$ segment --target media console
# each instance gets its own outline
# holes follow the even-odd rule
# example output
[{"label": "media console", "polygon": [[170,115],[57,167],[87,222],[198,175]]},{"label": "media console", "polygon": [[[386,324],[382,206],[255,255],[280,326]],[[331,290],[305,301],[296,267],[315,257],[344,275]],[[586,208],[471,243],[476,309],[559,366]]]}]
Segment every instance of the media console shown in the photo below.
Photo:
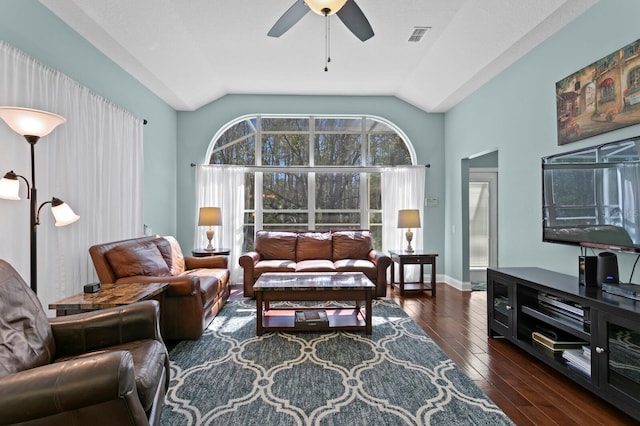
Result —
[{"label": "media console", "polygon": [[490,338],[501,336],[636,419],[640,421],[640,302],[604,292],[597,288],[589,288],[579,285],[578,278],[538,268],[490,268],[487,273],[488,334]]}]

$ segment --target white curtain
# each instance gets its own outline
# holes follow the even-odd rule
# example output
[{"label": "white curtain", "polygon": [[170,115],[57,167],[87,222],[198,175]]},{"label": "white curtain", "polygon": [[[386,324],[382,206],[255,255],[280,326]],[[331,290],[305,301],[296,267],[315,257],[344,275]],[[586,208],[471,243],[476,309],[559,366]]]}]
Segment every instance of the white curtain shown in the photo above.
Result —
[{"label": "white curtain", "polygon": [[215,248],[229,248],[231,252],[229,258],[229,267],[231,274],[231,282],[236,283],[241,281],[242,271],[238,263],[244,240],[243,228],[244,222],[245,171],[244,167],[211,165],[197,165],[196,170],[195,186],[196,190],[196,211],[194,240],[195,248],[207,247],[208,241],[205,234],[206,228],[197,226],[199,207],[221,207],[222,226],[214,227],[214,238],[212,243]]},{"label": "white curtain", "polygon": [[[68,120],[35,144],[35,174],[38,203],[49,201],[54,196],[63,200],[81,217],[79,221],[64,227],[55,227],[50,206],[45,206],[41,213],[41,224],[37,228],[38,260],[38,295],[46,310],[49,303],[82,291],[82,285],[96,280],[96,274],[87,249],[94,244],[142,234],[142,208],[143,142],[142,121],[61,73],[46,66],[6,43],[0,40],[0,105],[33,108],[57,113]],[[29,205],[25,184],[21,180],[20,201],[0,200],[0,234],[4,240],[0,247],[0,257],[12,264],[26,281],[30,282]],[[0,120],[0,175],[12,170],[31,181],[29,143]]]},{"label": "white curtain", "polygon": [[[406,229],[397,229],[397,222],[398,210],[405,209],[419,209],[421,228],[412,230],[414,234],[411,246],[416,250],[421,250],[423,246],[423,231],[426,227],[423,208],[424,204],[425,172],[425,166],[409,166],[403,167],[383,168],[381,175],[382,215],[382,247],[383,251],[404,249],[408,245],[405,236]],[[419,277],[419,265],[407,265],[405,271],[405,281],[417,281]],[[396,269],[396,280],[398,280],[398,272]],[[391,266],[396,267],[395,263]]]}]

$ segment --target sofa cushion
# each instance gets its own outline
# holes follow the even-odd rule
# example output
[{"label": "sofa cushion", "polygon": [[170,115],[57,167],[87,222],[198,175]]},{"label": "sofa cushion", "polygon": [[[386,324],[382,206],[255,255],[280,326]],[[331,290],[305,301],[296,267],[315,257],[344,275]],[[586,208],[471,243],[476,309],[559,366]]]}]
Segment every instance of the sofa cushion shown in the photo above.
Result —
[{"label": "sofa cushion", "polygon": [[288,260],[261,260],[256,263],[254,267],[254,278],[259,277],[262,273],[271,272],[295,272],[296,268],[296,263]]},{"label": "sofa cushion", "polygon": [[167,263],[169,266],[171,275],[175,276],[179,275],[185,271],[185,260],[179,244],[175,237],[171,236],[164,236],[162,240],[168,241],[170,245],[170,253],[169,260]]},{"label": "sofa cushion", "polygon": [[302,232],[297,235],[296,256],[296,261],[323,259],[332,259],[332,238],[330,232]]},{"label": "sofa cushion", "polygon": [[99,351],[85,353],[75,356],[66,356],[54,359],[56,363],[74,359],[88,358],[99,353],[118,351],[127,351],[132,355],[134,367],[137,394],[146,413],[152,407],[158,384],[164,382],[166,347],[160,340],[147,339],[129,342],[105,348]]},{"label": "sofa cushion", "polygon": [[108,251],[106,254],[107,259],[117,278],[140,275],[153,276],[170,276],[170,270],[158,247],[151,241],[146,243],[135,243],[118,246]]},{"label": "sofa cushion", "polygon": [[367,230],[361,230],[357,231],[336,231],[332,233],[333,245],[333,260],[335,261],[343,259],[367,259],[369,253],[373,248],[371,232]]},{"label": "sofa cushion", "polygon": [[301,261],[296,263],[296,272],[335,272],[336,270],[334,264],[331,260],[321,259],[315,260],[307,260]]},{"label": "sofa cushion", "polygon": [[269,260],[283,260],[296,261],[296,249],[297,233],[284,231],[269,231],[261,230],[256,233],[255,250],[261,255],[262,259]]},{"label": "sofa cushion", "polygon": [[2,312],[0,319],[0,377],[4,377],[14,373],[47,364],[52,361],[55,350],[55,345],[50,325],[45,312],[39,300],[12,266],[0,259],[0,312]]},{"label": "sofa cushion", "polygon": [[200,283],[200,289],[203,302],[214,299],[221,290],[221,285],[226,283],[228,281],[229,273],[229,269],[219,269],[215,268],[213,269],[202,269],[188,270],[182,275],[189,275],[198,276]]},{"label": "sofa cushion", "polygon": [[334,265],[337,272],[361,272],[365,274],[371,281],[376,282],[377,274],[377,268],[375,264],[369,260],[361,259],[344,259],[335,261]]}]

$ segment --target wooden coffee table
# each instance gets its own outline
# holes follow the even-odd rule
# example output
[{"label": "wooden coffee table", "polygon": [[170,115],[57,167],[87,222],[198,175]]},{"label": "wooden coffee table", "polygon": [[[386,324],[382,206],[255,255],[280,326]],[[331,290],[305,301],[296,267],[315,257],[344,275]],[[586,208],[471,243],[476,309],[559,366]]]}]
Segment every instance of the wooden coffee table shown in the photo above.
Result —
[{"label": "wooden coffee table", "polygon": [[[364,330],[368,335],[372,335],[372,302],[375,286],[362,272],[339,272],[337,273],[263,273],[256,282],[253,287],[256,299],[257,316],[256,321],[258,337],[265,331],[279,330],[284,331],[352,330]],[[277,308],[272,310],[269,303],[273,301],[287,301],[291,302],[304,301],[354,301],[356,306],[339,308],[331,307],[325,308],[329,321],[329,325],[295,326],[294,311],[309,309],[308,307]],[[365,302],[364,315],[361,308],[361,301]]]},{"label": "wooden coffee table", "polygon": [[101,284],[100,291],[93,293],[80,293],[49,304],[49,309],[55,309],[57,317],[73,314],[91,311],[126,305],[145,300],[153,299],[158,300],[162,306],[163,301],[164,291],[169,287],[169,283],[129,283],[125,284]]}]

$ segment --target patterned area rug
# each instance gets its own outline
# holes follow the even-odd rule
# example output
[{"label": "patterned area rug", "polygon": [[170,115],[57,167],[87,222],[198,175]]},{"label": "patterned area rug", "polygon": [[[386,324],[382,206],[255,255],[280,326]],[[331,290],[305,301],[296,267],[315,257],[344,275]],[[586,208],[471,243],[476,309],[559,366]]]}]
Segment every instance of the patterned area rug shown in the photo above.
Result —
[{"label": "patterned area rug", "polygon": [[249,300],[228,302],[199,341],[182,341],[170,353],[172,378],[161,420],[164,425],[511,425],[510,420],[446,355],[394,301],[375,300],[373,310],[373,334],[338,332],[267,333],[259,338],[255,334],[255,302]]},{"label": "patterned area rug", "polygon": [[484,281],[479,281],[477,282],[471,282],[471,287],[472,291],[486,291],[486,282]]}]

